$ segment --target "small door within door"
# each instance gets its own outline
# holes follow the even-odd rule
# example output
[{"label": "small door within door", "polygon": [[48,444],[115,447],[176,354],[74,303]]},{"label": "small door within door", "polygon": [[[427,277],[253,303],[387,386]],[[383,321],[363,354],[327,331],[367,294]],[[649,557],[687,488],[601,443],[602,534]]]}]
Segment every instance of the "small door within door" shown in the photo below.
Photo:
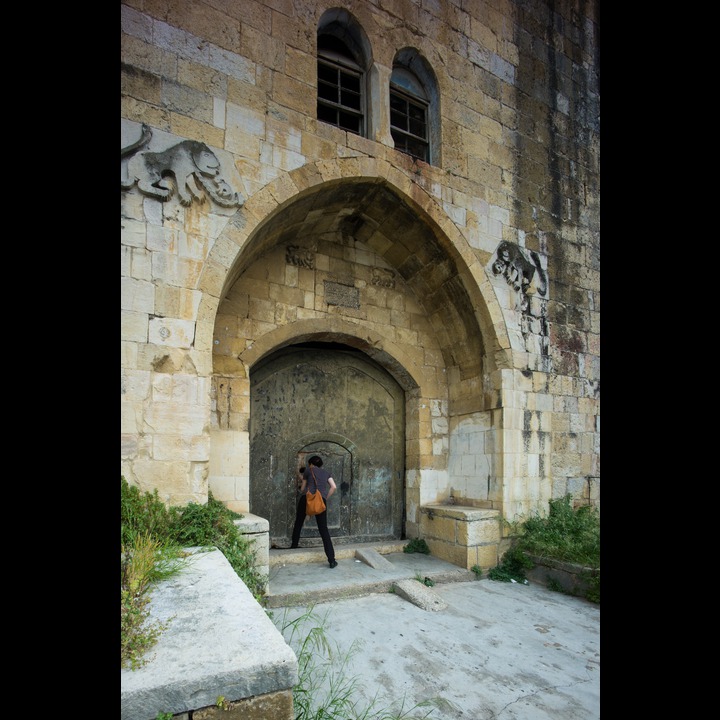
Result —
[{"label": "small door within door", "polygon": [[[297,467],[307,466],[307,460],[314,455],[320,456],[323,460],[323,468],[328,470],[336,483],[337,489],[327,503],[327,513],[328,527],[332,537],[342,537],[350,534],[349,524],[351,495],[349,491],[351,486],[352,459],[349,451],[336,443],[324,441],[318,441],[310,444],[297,455]],[[311,517],[305,520],[300,538],[320,538],[315,519]],[[299,494],[295,492],[291,499],[291,506],[288,515],[291,521],[286,533],[291,538]],[[313,491],[312,478],[308,484],[308,490]]]}]

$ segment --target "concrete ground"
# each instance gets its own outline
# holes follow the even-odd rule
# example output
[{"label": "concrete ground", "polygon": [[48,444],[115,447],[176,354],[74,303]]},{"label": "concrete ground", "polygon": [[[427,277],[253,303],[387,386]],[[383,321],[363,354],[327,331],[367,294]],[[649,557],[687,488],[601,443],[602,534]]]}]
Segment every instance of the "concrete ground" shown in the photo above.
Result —
[{"label": "concrete ground", "polygon": [[[486,578],[469,580],[466,572],[435,558],[416,554],[390,553],[377,560],[371,550],[365,561],[355,557],[340,557],[338,568],[330,569],[323,557],[316,562],[279,562],[276,554],[270,571],[271,617],[296,652],[311,627],[321,627],[333,654],[330,673],[322,667],[329,655],[320,645],[313,647],[313,703],[320,705],[332,685],[343,677],[358,686],[359,705],[403,713],[400,717],[442,720],[598,720],[600,716],[600,605],[548,590],[544,586],[497,582]],[[427,585],[417,579],[437,577],[438,581]],[[279,551],[286,556],[300,551]],[[367,719],[385,716],[369,714]]]}]

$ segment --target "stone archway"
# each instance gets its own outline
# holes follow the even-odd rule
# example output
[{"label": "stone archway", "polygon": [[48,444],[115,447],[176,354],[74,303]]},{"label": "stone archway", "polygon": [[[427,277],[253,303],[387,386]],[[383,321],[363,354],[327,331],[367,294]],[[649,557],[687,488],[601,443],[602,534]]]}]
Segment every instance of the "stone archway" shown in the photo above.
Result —
[{"label": "stone archway", "polygon": [[[302,336],[331,341],[336,324],[344,322],[352,346],[390,361],[382,364],[397,378],[396,368],[416,378],[406,411],[406,486],[407,532],[417,532],[421,504],[444,498],[450,491],[448,464],[450,412],[489,436],[482,452],[495,453],[488,412],[497,395],[487,382],[501,377],[493,371],[509,362],[508,344],[502,337],[503,326],[491,321],[492,309],[497,303],[483,263],[490,253],[476,255],[433,199],[408,178],[406,194],[383,178],[353,176],[312,183],[293,196],[290,185],[271,183],[275,190],[267,196],[264,190],[249,199],[238,218],[216,244],[222,264],[237,253],[224,281],[215,321],[213,359],[217,427],[213,427],[212,442],[229,461],[211,462],[210,486],[215,494],[239,512],[249,512],[252,462],[250,444],[250,377],[253,366],[268,354],[302,340]],[[489,480],[483,486],[497,495],[500,484]],[[226,452],[239,444],[234,461]],[[318,168],[324,179],[330,168]]]}]

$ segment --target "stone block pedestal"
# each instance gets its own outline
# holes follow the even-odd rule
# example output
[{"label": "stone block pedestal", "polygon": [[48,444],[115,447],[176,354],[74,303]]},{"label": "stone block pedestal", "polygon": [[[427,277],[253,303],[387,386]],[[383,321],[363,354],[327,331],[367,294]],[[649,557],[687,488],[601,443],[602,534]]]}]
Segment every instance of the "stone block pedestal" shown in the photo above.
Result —
[{"label": "stone block pedestal", "polygon": [[437,504],[430,504],[420,507],[420,535],[427,543],[432,555],[470,571],[475,565],[484,570],[497,566],[500,558],[501,522],[499,511],[468,506]]},{"label": "stone block pedestal", "polygon": [[235,524],[240,530],[246,538],[254,543],[255,557],[255,567],[258,573],[262,575],[268,584],[270,566],[269,553],[269,520],[250,513],[242,513],[243,518],[235,520]]}]

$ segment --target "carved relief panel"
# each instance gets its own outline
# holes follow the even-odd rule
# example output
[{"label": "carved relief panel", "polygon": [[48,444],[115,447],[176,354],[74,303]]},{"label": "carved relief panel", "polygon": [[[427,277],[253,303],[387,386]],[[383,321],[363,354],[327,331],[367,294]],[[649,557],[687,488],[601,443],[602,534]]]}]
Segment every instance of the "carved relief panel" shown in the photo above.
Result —
[{"label": "carved relief panel", "polygon": [[[223,176],[220,162],[216,154],[204,143],[192,140],[184,140],[160,152],[141,151],[148,146],[152,138],[152,130],[144,123],[137,141],[121,149],[121,191],[127,191],[137,186],[142,194],[164,202],[177,195],[179,202],[186,207],[196,200],[203,203],[208,198],[221,207],[229,208],[242,206],[244,200],[240,193],[234,190]],[[142,158],[142,164],[136,164],[138,175],[130,175],[128,166],[135,154]]]}]

